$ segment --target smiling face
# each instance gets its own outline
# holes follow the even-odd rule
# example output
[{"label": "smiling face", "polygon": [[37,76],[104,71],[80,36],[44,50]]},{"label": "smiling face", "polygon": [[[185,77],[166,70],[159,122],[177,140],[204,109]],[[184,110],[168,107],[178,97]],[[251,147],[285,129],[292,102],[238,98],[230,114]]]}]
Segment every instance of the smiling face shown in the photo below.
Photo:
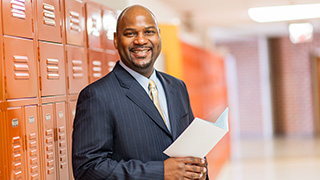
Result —
[{"label": "smiling face", "polygon": [[149,10],[141,6],[131,6],[125,10],[120,16],[118,20],[117,33],[115,33],[114,44],[116,49],[117,49],[123,63],[130,68],[143,75],[149,78],[152,73],[154,64],[161,51],[161,40],[158,25],[154,17]]}]

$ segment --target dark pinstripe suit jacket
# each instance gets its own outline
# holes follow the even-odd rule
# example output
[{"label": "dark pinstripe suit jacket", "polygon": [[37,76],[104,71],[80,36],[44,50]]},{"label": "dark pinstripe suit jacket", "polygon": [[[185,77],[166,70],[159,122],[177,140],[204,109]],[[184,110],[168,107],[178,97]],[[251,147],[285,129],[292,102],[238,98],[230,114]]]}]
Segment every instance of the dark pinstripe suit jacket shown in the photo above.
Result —
[{"label": "dark pinstripe suit jacket", "polygon": [[171,134],[167,129],[159,113],[148,95],[138,82],[125,70],[117,63],[113,71],[104,77],[83,89],[79,95],[74,123],[72,151],[72,161],[74,176],[77,179],[93,180],[104,179],[164,179],[164,168],[163,161],[169,157],[162,153],[182,132],[190,123],[194,117],[190,106],[188,94],[185,85],[182,81],[161,72],[156,73],[162,84],[166,93],[169,117],[171,125]]}]

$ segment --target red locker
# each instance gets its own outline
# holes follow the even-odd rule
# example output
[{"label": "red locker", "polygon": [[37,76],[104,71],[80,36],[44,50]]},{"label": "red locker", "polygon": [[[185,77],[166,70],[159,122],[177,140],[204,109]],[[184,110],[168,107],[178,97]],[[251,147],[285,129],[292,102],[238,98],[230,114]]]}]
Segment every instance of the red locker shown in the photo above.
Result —
[{"label": "red locker", "polygon": [[60,180],[66,179],[66,177],[69,177],[68,158],[67,148],[67,144],[66,129],[67,129],[66,125],[66,121],[65,102],[57,102],[56,105],[56,113],[55,111],[56,116],[56,120],[57,138],[57,152],[58,164],[57,169],[58,169]]},{"label": "red locker", "polygon": [[17,36],[31,38],[33,37],[33,25],[32,4],[32,0],[2,0],[3,6],[2,5],[3,21],[3,33],[7,35]]},{"label": "red locker", "polygon": [[25,106],[25,116],[24,114],[26,133],[25,132],[26,142],[26,150],[27,148],[26,155],[27,176],[28,178],[26,179],[31,180],[40,179],[41,176],[39,155],[40,154],[39,147],[39,141],[38,134],[39,136],[38,129],[38,117],[37,108],[36,104],[31,106]]},{"label": "red locker", "polygon": [[9,37],[4,37],[4,56],[6,84],[6,98],[9,99],[17,98],[36,97],[38,89],[37,85],[37,81],[36,62],[34,56],[33,42],[31,40]]},{"label": "red locker", "polygon": [[113,38],[114,40],[114,32],[116,32],[117,16],[117,14],[115,10],[104,8],[103,11],[103,16],[102,20],[103,24],[103,34],[102,38],[103,38],[104,49],[114,49]]},{"label": "red locker", "polygon": [[86,19],[87,37],[88,43],[88,47],[97,48],[103,49],[102,48],[102,39],[101,41],[102,33],[102,19],[101,14],[102,16],[102,11],[100,7],[94,3],[86,3],[86,12],[87,14]]},{"label": "red locker", "polygon": [[119,58],[117,51],[115,50],[106,50],[104,54],[104,61],[105,65],[103,66],[107,67],[107,73],[111,72],[114,67],[116,63],[119,59],[118,56]]},{"label": "red locker", "polygon": [[91,83],[97,80],[103,76],[104,73],[105,75],[107,70],[106,66],[103,66],[103,51],[93,50],[89,50],[89,83]]},{"label": "red locker", "polygon": [[85,50],[83,47],[70,46],[66,46],[67,52],[67,56],[68,66],[67,64],[68,74],[69,94],[75,94],[79,93],[82,88],[88,84],[88,68],[86,55]]},{"label": "red locker", "polygon": [[25,161],[24,142],[23,138],[24,138],[23,130],[24,128],[22,112],[21,107],[16,107],[14,108],[8,108],[7,111],[7,117],[6,121],[7,135],[6,139],[7,145],[7,159],[8,165],[9,179],[13,180],[18,179],[25,179],[26,177]]},{"label": "red locker", "polygon": [[39,42],[39,50],[41,82],[41,86],[40,88],[41,92],[41,96],[43,96],[62,95],[66,93],[65,76],[65,66],[64,53],[62,44],[56,44],[43,42]]},{"label": "red locker", "polygon": [[82,0],[69,0],[67,1],[63,1],[65,2],[66,26],[66,32],[67,44],[71,44],[75,45],[84,46],[85,44],[85,40],[84,42],[85,36],[85,25],[84,8],[84,4]]},{"label": "red locker", "polygon": [[61,42],[62,37],[61,26],[62,26],[60,14],[61,14],[60,9],[60,4],[59,0],[38,0],[34,2],[38,3],[37,4],[37,8],[38,30],[39,39],[42,40],[57,42]]},{"label": "red locker", "polygon": [[55,152],[54,131],[55,127],[54,122],[53,104],[49,103],[47,104],[43,104],[41,108],[42,112],[42,126],[41,128],[43,133],[42,142],[44,151],[41,156],[43,156],[41,158],[44,163],[44,167],[43,167],[45,175],[44,176],[46,180],[56,180],[56,162],[55,164],[56,159]]},{"label": "red locker", "polygon": [[[72,159],[71,161],[72,156],[71,152],[72,146],[72,137],[73,125],[73,121],[75,116],[76,110],[76,100],[72,100],[68,102],[68,114],[67,129],[67,133],[68,149],[69,167],[69,172],[72,172]],[[73,179],[73,175],[74,174],[70,173],[70,179]]]}]

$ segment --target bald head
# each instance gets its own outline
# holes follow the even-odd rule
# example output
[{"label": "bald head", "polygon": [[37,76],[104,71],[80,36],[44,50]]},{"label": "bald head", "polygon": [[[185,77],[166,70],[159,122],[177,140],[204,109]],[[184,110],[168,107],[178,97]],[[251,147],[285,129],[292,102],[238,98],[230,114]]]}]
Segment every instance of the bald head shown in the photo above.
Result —
[{"label": "bald head", "polygon": [[149,16],[151,17],[156,25],[156,29],[157,27],[159,30],[158,23],[154,14],[148,9],[140,5],[132,5],[134,6],[130,6],[124,9],[119,16],[117,22],[117,26],[116,30],[118,34],[119,30],[119,26],[124,24],[121,24],[126,21],[123,21],[127,18],[137,17],[138,15]]}]

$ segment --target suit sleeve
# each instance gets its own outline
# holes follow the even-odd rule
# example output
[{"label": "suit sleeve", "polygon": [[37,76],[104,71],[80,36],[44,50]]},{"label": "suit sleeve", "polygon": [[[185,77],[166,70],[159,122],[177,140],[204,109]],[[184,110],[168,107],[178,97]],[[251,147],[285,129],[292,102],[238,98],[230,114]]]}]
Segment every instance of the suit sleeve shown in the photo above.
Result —
[{"label": "suit sleeve", "polygon": [[112,103],[106,101],[99,97],[98,93],[92,88],[85,88],[80,94],[78,100],[76,114],[74,121],[74,128],[72,138],[72,163],[74,176],[76,180],[89,180],[112,179],[138,179],[142,180],[147,179],[164,179],[164,166],[163,161],[152,161],[144,163],[138,160],[133,159],[128,161],[121,160],[120,162],[111,159],[113,152],[113,131],[112,116],[108,113],[107,106]]}]

